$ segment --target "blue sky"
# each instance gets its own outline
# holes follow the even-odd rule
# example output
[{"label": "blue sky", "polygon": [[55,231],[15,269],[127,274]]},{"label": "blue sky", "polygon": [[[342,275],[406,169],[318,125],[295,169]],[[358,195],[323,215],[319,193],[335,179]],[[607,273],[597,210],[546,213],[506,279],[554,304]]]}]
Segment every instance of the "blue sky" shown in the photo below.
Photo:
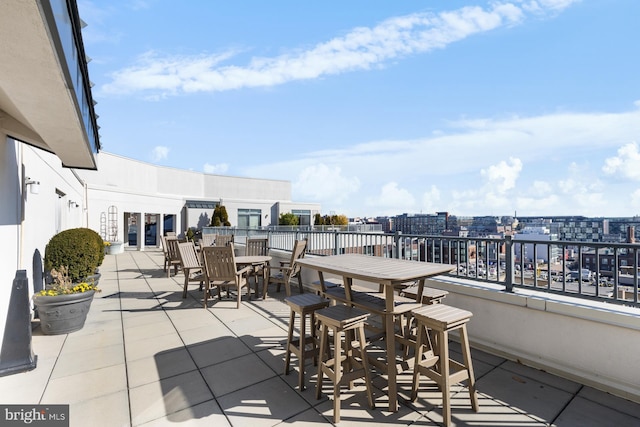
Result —
[{"label": "blue sky", "polygon": [[444,211],[457,215],[553,215],[632,216],[640,213],[640,2],[636,0],[450,0],[446,1],[326,0],[321,2],[248,0],[240,2],[136,0],[79,1],[80,16],[89,25],[82,31],[87,55],[92,58],[89,66],[104,151],[160,165],[217,174],[286,180],[292,182],[292,201],[321,203],[323,213],[368,216]]}]

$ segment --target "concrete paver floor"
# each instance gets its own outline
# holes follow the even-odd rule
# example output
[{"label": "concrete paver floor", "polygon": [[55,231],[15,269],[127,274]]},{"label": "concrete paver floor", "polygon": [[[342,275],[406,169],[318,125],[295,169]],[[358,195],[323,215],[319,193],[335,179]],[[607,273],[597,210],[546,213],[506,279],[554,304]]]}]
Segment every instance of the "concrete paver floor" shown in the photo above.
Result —
[{"label": "concrete paver floor", "polygon": [[[182,273],[168,279],[162,269],[162,252],[129,252],[107,256],[101,268],[100,292],[95,298],[83,330],[66,335],[44,336],[37,327],[33,333],[33,349],[38,358],[37,368],[32,371],[0,378],[0,404],[70,404],[70,426],[137,426],[210,425],[219,426],[332,425],[331,384],[325,381],[325,392],[320,400],[315,399],[316,370],[310,359],[307,368],[307,389],[301,392],[297,387],[297,360],[293,357],[293,369],[288,376],[283,373],[289,309],[283,301],[284,292],[272,292],[266,300],[244,298],[240,309],[236,309],[234,300],[213,300],[207,309],[203,308],[197,285],[191,285],[188,298],[182,299]],[[466,387],[457,385],[452,400],[452,424],[458,426],[640,426],[640,405],[558,377],[476,350],[472,350],[480,407],[478,414],[471,410]],[[399,412],[387,412],[386,379],[375,371],[374,394],[376,409],[369,409],[362,382],[352,390],[342,389],[340,425],[431,426],[442,425],[441,396],[434,384],[423,378],[417,401],[410,403],[411,371],[405,371],[398,376]]]}]

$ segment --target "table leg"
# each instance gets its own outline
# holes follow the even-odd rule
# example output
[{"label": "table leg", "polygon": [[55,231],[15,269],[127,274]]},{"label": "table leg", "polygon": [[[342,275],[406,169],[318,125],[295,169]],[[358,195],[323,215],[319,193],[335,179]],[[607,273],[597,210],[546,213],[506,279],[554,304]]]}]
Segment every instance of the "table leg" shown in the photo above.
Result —
[{"label": "table leg", "polygon": [[425,278],[421,278],[418,282],[418,288],[416,298],[417,303],[422,301],[422,295],[424,290]]},{"label": "table leg", "polygon": [[389,412],[397,412],[398,408],[397,399],[397,378],[396,361],[395,338],[395,327],[393,315],[394,307],[394,287],[389,285],[385,287],[386,314],[384,316],[385,320],[387,356],[388,393],[389,405]]}]

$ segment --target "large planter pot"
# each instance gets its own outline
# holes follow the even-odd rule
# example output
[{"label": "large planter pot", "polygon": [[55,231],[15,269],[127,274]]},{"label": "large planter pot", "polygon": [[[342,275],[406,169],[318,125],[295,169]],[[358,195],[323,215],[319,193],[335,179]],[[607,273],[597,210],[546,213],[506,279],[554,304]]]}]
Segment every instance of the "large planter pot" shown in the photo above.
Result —
[{"label": "large planter pot", "polygon": [[89,276],[82,280],[84,282],[86,282],[90,284],[95,284],[93,285],[98,286],[101,275],[101,273],[100,273],[96,270],[95,274]]},{"label": "large planter pot", "polygon": [[42,331],[45,335],[51,335],[71,333],[81,329],[84,325],[95,291],[91,290],[83,293],[51,296],[42,296],[38,295],[34,296],[34,305],[37,307]]}]

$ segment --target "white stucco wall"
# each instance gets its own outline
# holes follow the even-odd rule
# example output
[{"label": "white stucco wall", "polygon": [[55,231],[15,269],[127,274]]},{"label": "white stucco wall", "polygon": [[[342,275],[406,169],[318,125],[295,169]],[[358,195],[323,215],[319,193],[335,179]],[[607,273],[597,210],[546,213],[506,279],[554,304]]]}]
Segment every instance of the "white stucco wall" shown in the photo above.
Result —
[{"label": "white stucco wall", "polygon": [[444,303],[471,311],[474,315],[468,326],[471,345],[486,351],[593,387],[640,403],[640,370],[635,368],[640,365],[640,309],[543,293],[516,288],[513,293],[498,291],[483,283],[443,277],[428,281],[426,286],[450,291]]},{"label": "white stucco wall", "polygon": [[[0,256],[2,260],[2,267],[0,271],[0,331],[4,332],[7,313],[7,306],[11,291],[11,284],[15,276],[16,270],[26,270],[30,288],[33,289],[32,261],[36,248],[44,258],[46,244],[55,233],[65,229],[86,226],[86,218],[84,188],[80,180],[76,177],[71,169],[63,169],[59,159],[54,155],[8,138],[0,130],[0,179],[0,242]],[[32,194],[28,188],[23,192],[23,176],[40,182],[38,194]],[[71,200],[74,207],[68,206]]]},{"label": "white stucco wall", "polygon": [[175,225],[177,233],[182,233],[189,227],[198,227],[203,220],[202,215],[210,220],[213,210],[184,209],[186,200],[196,200],[216,202],[225,206],[232,226],[238,226],[238,209],[260,209],[262,213],[262,225],[278,224],[275,206],[282,202],[294,209],[309,209],[313,214],[320,211],[320,205],[315,203],[296,203],[291,201],[291,183],[286,181],[215,175],[154,165],[108,153],[102,152],[97,155],[98,171],[77,171],[86,182],[89,202],[88,226],[100,232],[101,213],[108,214],[109,206],[117,207],[119,233],[124,241],[127,240],[124,216],[126,212],[144,214],[176,215]]}]

